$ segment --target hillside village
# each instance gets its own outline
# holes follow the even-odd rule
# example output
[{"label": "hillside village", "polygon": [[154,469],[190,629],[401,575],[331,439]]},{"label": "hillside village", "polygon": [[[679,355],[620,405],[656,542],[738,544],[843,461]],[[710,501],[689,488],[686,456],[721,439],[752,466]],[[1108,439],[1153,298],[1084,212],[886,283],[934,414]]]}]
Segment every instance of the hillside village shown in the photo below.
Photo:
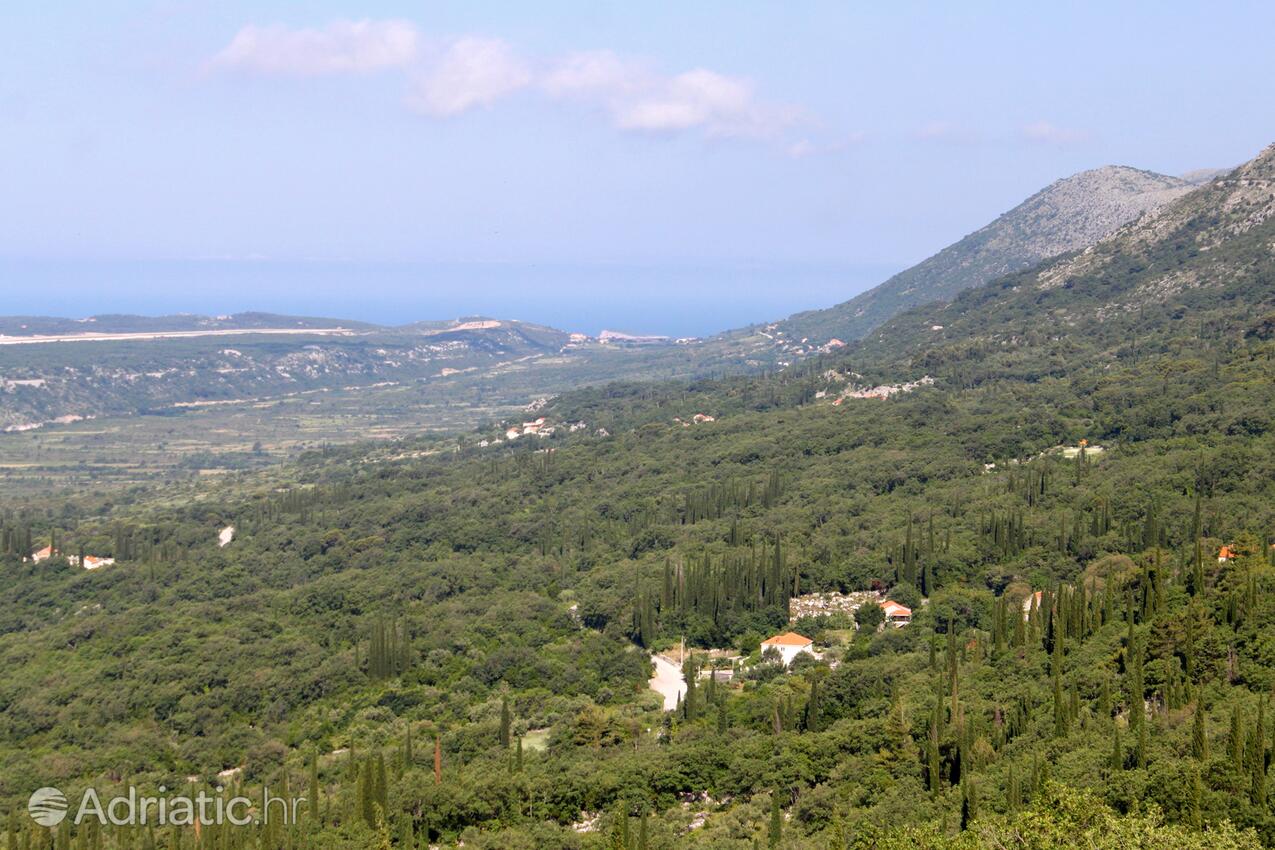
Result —
[{"label": "hillside village", "polygon": [[86,570],[94,570],[115,564],[115,558],[90,555],[64,555],[51,545],[35,551],[30,557],[30,561],[37,564],[64,557],[66,562],[73,567],[83,566]]}]

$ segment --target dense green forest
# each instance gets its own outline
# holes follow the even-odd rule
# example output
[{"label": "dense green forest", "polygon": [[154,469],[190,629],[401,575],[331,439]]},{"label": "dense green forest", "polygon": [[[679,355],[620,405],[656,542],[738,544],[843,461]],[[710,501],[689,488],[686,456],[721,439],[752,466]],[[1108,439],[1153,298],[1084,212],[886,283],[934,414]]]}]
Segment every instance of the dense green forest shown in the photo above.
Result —
[{"label": "dense green forest", "polygon": [[[358,445],[313,452],[286,466],[211,483],[8,500],[0,521],[0,786],[11,848],[371,847],[585,848],[1108,847],[1251,847],[1275,845],[1275,790],[1267,786],[1275,736],[1275,275],[1270,153],[1097,249],[903,315],[847,351],[770,375],[600,387],[561,395],[543,413],[551,422],[589,425],[492,445],[490,431],[378,450]],[[309,799],[309,817],[288,830],[43,830],[22,813],[31,789],[126,786],[286,788]],[[913,605],[913,623],[875,632],[839,615],[797,621],[822,653],[785,668],[757,654],[757,640],[787,628],[790,596],[874,587]],[[702,648],[736,648],[749,668],[731,684],[696,677],[675,712],[648,689],[649,653],[683,639]],[[92,572],[22,557],[50,541],[65,553],[113,554],[118,563]],[[882,399],[851,396],[848,388],[933,379]],[[236,540],[219,549],[217,531],[230,524]]]}]

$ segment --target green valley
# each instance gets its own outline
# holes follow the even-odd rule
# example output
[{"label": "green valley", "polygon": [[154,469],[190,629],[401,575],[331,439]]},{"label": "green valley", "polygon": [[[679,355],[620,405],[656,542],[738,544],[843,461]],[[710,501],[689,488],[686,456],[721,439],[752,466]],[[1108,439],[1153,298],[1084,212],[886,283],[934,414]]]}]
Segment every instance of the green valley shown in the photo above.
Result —
[{"label": "green valley", "polygon": [[[127,486],[11,491],[0,507],[0,789],[11,850],[235,850],[239,848],[694,848],[1259,847],[1275,845],[1275,704],[1275,148],[1086,247],[899,314],[862,338],[776,368],[663,347],[615,366],[634,350],[599,350],[592,379],[545,383],[547,402],[523,411],[515,372],[499,380],[484,370],[517,352],[468,339],[456,369],[475,363],[496,392],[479,418],[441,418],[436,434],[388,433],[383,441],[293,440],[286,462],[245,461],[234,475],[130,479]],[[282,790],[307,802],[299,824],[231,828],[39,827],[18,816],[33,788],[120,790],[126,788]],[[900,627],[848,609],[789,618],[794,598],[871,592],[911,609]],[[670,712],[650,686],[653,651],[682,660],[686,687]],[[239,396],[279,365],[276,341],[257,337],[236,350],[267,365],[218,391]],[[813,641],[787,665],[761,641],[792,630]],[[344,337],[315,344],[355,360],[383,341]],[[304,390],[346,386],[344,372],[316,370]],[[441,398],[472,405],[474,385],[452,383]],[[89,555],[115,562],[83,570]]]}]

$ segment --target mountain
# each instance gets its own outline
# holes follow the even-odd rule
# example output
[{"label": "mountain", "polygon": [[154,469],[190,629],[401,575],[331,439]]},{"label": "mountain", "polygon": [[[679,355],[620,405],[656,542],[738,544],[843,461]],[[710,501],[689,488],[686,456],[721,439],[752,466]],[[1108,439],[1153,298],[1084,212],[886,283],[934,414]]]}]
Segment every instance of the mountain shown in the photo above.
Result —
[{"label": "mountain", "polygon": [[996,352],[996,357],[1065,328],[1067,343],[1089,346],[1093,340],[1110,339],[1127,348],[1133,341],[1117,339],[1122,334],[1160,334],[1219,333],[1231,335],[1249,328],[1260,334],[1272,308],[1272,229],[1275,224],[1275,146],[1267,147],[1258,157],[1128,224],[1088,248],[958,295],[954,300],[915,307],[873,331],[857,350],[914,361],[926,357],[919,352],[977,346]]},{"label": "mountain", "polygon": [[194,315],[151,317],[108,314],[80,319],[0,316],[0,430],[22,430],[57,422],[167,410],[184,405],[276,398],[290,393],[450,377],[455,382],[480,382],[489,370],[519,363],[527,383],[527,398],[622,377],[653,378],[754,370],[829,349],[831,339],[853,340],[910,305],[941,299],[1051,256],[1089,246],[1120,225],[1190,190],[1193,184],[1212,176],[1204,171],[1179,179],[1131,168],[1106,167],[1058,181],[983,228],[869,292],[836,307],[800,314],[773,325],[675,345],[663,337],[639,337],[608,331],[595,338],[522,322],[476,317],[386,327],[346,320],[249,313],[215,317]]},{"label": "mountain", "polygon": [[[1244,849],[1275,846],[1268,758],[1275,647],[1275,147],[1249,163],[1116,231],[1094,245],[900,314],[857,342],[770,374],[614,384],[568,392],[535,411],[464,434],[322,448],[260,473],[121,490],[87,488],[65,499],[32,487],[0,512],[0,810],[19,813],[35,787],[124,795],[125,787],[287,789],[311,799],[303,828],[158,833],[165,846],[353,847],[600,848],[973,850],[982,847]],[[8,820],[11,846],[134,848],[157,837],[131,829],[36,831],[18,815]],[[653,651],[687,663],[674,711],[650,687]],[[812,638],[819,653],[783,666],[760,641],[792,630]],[[43,546],[116,560],[90,572],[64,557],[28,559]],[[888,598],[910,609],[908,625],[885,627],[874,604]]]},{"label": "mountain", "polygon": [[810,341],[805,348],[817,348],[836,338],[846,341],[859,338],[897,313],[922,303],[949,299],[960,292],[1059,255],[1090,246],[1127,223],[1191,191],[1199,177],[1178,178],[1122,166],[1106,166],[1056,181],[987,225],[878,286],[842,304],[830,308],[797,314],[768,330],[773,336],[781,332],[790,345],[804,338]]}]

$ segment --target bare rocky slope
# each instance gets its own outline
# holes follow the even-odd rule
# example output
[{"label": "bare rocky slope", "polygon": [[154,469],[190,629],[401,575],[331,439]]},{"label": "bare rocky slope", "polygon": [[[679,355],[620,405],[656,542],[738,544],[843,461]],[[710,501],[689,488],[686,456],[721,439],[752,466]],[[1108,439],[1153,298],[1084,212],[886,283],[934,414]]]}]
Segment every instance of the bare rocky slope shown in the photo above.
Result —
[{"label": "bare rocky slope", "polygon": [[[1033,338],[1064,331],[1092,342],[1105,340],[1114,366],[1121,348],[1180,327],[1175,347],[1189,339],[1203,348],[1237,334],[1266,340],[1275,335],[1275,144],[1249,162],[1122,227],[1093,246],[961,294],[950,301],[925,304],[903,313],[847,349],[849,357],[870,350],[883,362],[893,357],[917,370],[962,369],[966,360],[988,357],[990,351],[1010,362]],[[1066,378],[1069,371],[1047,363],[1044,371]]]},{"label": "bare rocky slope", "polygon": [[[989,224],[871,290],[834,307],[797,314],[767,329],[783,346],[816,350],[834,338],[847,341],[859,338],[906,309],[928,302],[950,300],[958,293],[1066,253],[1088,248],[1126,225],[1190,192],[1217,172],[1199,172],[1179,178],[1123,166],[1105,166],[1056,181]],[[794,349],[793,354],[809,353]]]}]

